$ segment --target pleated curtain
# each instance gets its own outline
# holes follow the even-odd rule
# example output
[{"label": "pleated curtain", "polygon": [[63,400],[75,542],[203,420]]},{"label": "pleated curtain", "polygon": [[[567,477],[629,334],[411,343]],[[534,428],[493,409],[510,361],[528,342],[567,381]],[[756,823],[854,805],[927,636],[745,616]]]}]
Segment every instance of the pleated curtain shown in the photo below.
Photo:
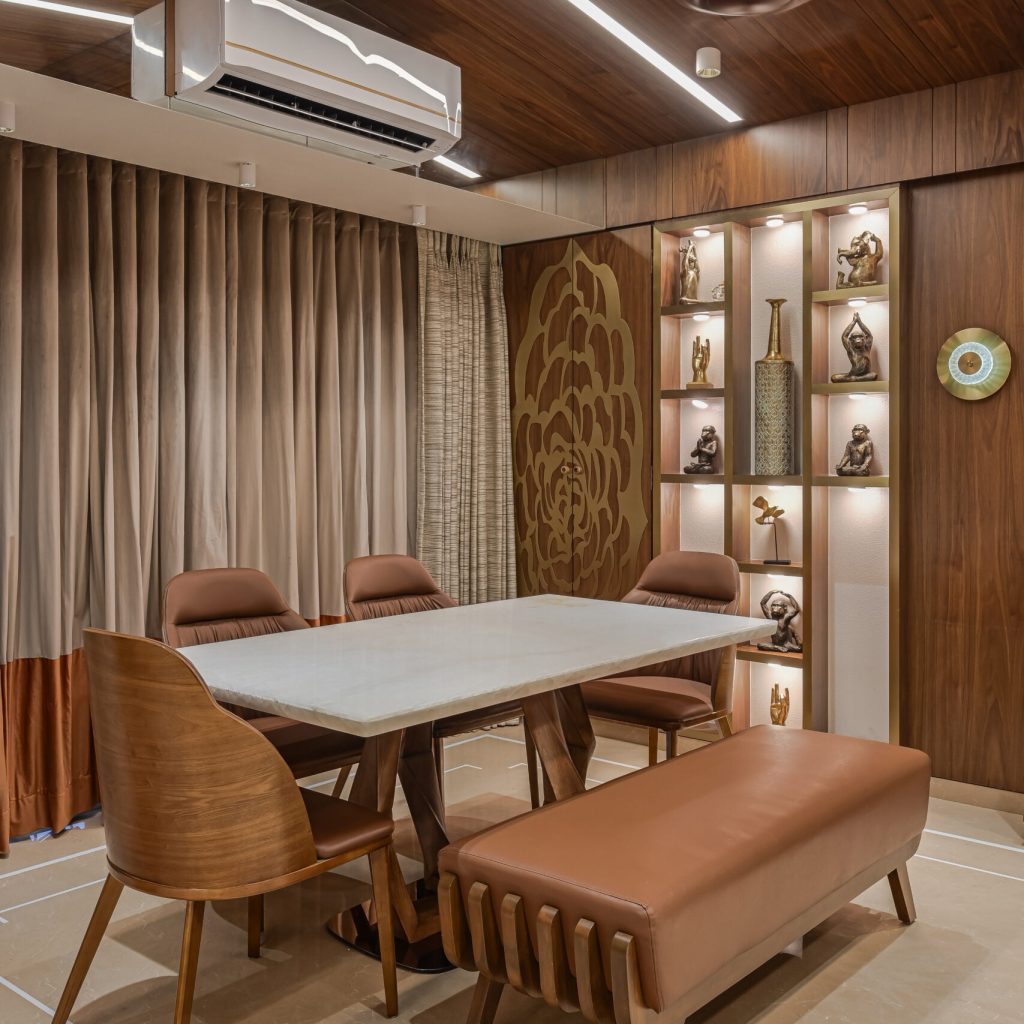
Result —
[{"label": "pleated curtain", "polygon": [[462,604],[515,597],[516,582],[508,340],[499,246],[419,228],[418,235],[419,324],[418,401],[417,543],[419,556],[443,588]]},{"label": "pleated curtain", "polygon": [[169,174],[5,140],[0,141],[0,721],[0,853],[11,836],[43,827],[59,828],[96,802],[81,633],[84,624],[159,636],[161,591],[168,578],[187,568],[246,564],[266,570],[300,614],[312,620],[343,615],[342,568],[356,554],[409,551],[415,493],[409,482],[416,455],[416,238],[397,225]]}]

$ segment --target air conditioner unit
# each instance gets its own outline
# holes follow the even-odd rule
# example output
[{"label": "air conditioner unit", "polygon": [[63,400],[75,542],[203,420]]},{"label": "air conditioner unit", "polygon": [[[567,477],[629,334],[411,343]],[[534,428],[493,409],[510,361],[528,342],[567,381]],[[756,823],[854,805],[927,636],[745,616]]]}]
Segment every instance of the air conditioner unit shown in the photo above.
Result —
[{"label": "air conditioner unit", "polygon": [[132,96],[139,100],[244,123],[249,127],[327,144],[363,161],[393,168],[417,164],[446,152],[461,136],[461,71],[454,64],[292,0],[175,0],[176,63],[174,97],[165,96],[164,45],[164,4],[136,16],[133,27]]}]

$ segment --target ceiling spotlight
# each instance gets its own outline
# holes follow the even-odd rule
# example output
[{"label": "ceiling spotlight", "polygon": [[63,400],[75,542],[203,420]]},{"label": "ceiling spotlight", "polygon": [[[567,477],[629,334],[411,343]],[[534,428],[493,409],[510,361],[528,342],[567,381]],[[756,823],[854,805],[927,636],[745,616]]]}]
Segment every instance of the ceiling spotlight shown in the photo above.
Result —
[{"label": "ceiling spotlight", "polygon": [[15,106],[13,102],[5,100],[0,100],[0,134],[9,134],[15,132]]},{"label": "ceiling spotlight", "polygon": [[778,228],[783,226],[785,222],[783,217],[780,215],[774,215],[767,218],[766,225],[770,228]]},{"label": "ceiling spotlight", "polygon": [[693,315],[693,319],[697,322],[705,322],[710,319],[710,315],[706,313],[698,313]]},{"label": "ceiling spotlight", "polygon": [[693,233],[694,237],[703,239],[710,237],[711,233],[710,229],[706,227],[702,227],[694,230]]},{"label": "ceiling spotlight", "polygon": [[853,393],[848,396],[850,400],[858,401],[866,398],[867,396],[862,393]]},{"label": "ceiling spotlight", "polygon": [[807,2],[807,0],[684,0],[685,4],[692,9],[704,13],[726,16],[749,16],[778,13],[796,8]]},{"label": "ceiling spotlight", "polygon": [[853,215],[858,216],[866,214],[868,211],[868,207],[866,203],[853,203],[848,208],[848,212]]},{"label": "ceiling spotlight", "polygon": [[707,402],[697,399],[692,400],[692,404],[695,408],[702,409],[706,409],[709,407]]},{"label": "ceiling spotlight", "polygon": [[719,49],[710,46],[698,48],[696,56],[696,72],[699,78],[711,79],[719,77],[721,73],[721,53]]},{"label": "ceiling spotlight", "polygon": [[863,298],[853,298],[848,301],[848,306],[851,308],[863,308],[866,304],[867,300]]},{"label": "ceiling spotlight", "polygon": [[243,162],[239,164],[239,179],[238,183],[240,187],[248,189],[255,189],[256,185],[256,165],[252,162]]}]

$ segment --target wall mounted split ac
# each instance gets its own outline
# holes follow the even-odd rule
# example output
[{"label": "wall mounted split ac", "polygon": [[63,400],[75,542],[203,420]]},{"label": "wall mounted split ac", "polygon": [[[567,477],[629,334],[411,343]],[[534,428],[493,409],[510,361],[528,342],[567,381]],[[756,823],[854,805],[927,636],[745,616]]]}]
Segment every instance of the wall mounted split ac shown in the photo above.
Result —
[{"label": "wall mounted split ac", "polygon": [[362,161],[393,168],[419,164],[447,151],[461,136],[461,71],[456,65],[293,0],[175,0],[176,61],[173,98],[165,95],[163,3],[137,16],[133,25],[132,96],[141,101],[246,124],[253,128],[332,148]]}]

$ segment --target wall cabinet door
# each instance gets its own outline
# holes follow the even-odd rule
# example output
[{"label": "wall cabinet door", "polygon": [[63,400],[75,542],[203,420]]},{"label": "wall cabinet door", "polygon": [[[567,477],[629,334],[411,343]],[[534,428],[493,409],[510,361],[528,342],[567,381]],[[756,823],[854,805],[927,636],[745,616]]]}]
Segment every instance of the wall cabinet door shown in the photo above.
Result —
[{"label": "wall cabinet door", "polygon": [[635,228],[578,238],[510,247],[504,251],[505,295],[509,319],[519,594],[556,593],[615,599],[628,592],[651,557],[651,315],[651,229]]}]

